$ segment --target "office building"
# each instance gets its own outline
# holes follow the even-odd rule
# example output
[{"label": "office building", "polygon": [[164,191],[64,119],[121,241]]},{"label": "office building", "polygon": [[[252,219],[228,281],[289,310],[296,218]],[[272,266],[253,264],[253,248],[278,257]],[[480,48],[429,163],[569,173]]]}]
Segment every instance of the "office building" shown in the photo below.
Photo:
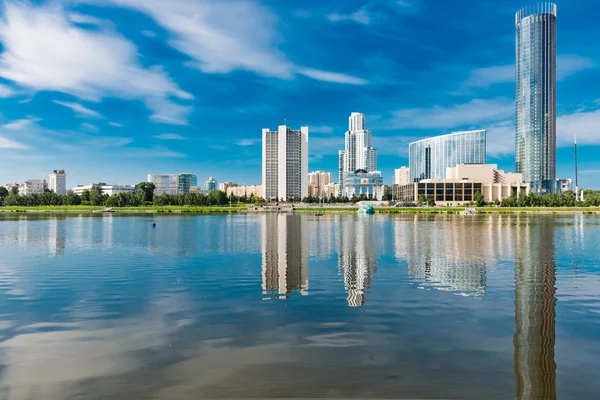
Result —
[{"label": "office building", "polygon": [[276,132],[268,129],[262,129],[262,175],[263,193],[266,201],[288,200],[307,197],[308,193],[308,127],[303,127],[299,130],[294,130],[282,124]]},{"label": "office building", "polygon": [[178,174],[148,174],[148,181],[155,185],[154,195],[159,195],[165,193],[172,195],[186,194],[192,191],[197,191],[197,176],[190,173],[182,173]]},{"label": "office building", "polygon": [[411,182],[410,177],[410,172],[408,167],[404,166],[402,167],[394,170],[394,182],[392,182],[396,185],[405,185]]},{"label": "office building", "polygon": [[356,197],[364,197],[375,200],[382,200],[383,196],[383,177],[379,171],[375,171],[369,172],[365,170],[355,170],[357,171],[344,173],[344,186],[342,189],[342,196],[345,196],[349,198]]},{"label": "office building", "polygon": [[102,193],[109,196],[122,193],[133,193],[136,189],[135,185],[109,185],[105,183],[93,183],[88,185],[78,185],[72,189],[73,194],[82,195],[84,191],[91,191],[95,187],[99,187]]},{"label": "office building", "polygon": [[377,170],[377,150],[372,147],[372,132],[366,129],[366,118],[364,114],[356,112],[352,112],[349,118],[349,126],[348,130],[345,134],[345,149],[338,152],[339,174],[339,183],[344,187],[343,177],[344,173],[353,172],[357,170],[364,170],[371,172]]},{"label": "office building", "polygon": [[522,173],[526,183],[531,183],[538,193],[555,192],[559,184],[555,183],[556,177],[556,25],[557,9],[555,3],[543,2],[519,10],[515,15],[516,35],[516,141],[515,145],[516,165],[516,172]]},{"label": "office building", "polygon": [[409,170],[411,182],[418,182],[425,179],[441,179],[445,178],[446,168],[451,167],[455,167],[460,164],[486,164],[486,130],[474,130],[470,131],[455,132],[450,134],[424,139],[409,144]]},{"label": "office building", "polygon": [[497,165],[493,164],[476,165],[472,164],[462,164],[452,168],[447,168],[446,179],[432,179],[422,180],[417,183],[410,183],[406,185],[394,185],[394,196],[395,200],[416,203],[422,195],[427,199],[435,199],[436,205],[447,206],[456,206],[474,201],[476,192],[481,193],[485,201],[490,202],[507,198],[512,196],[527,195],[530,190],[530,185],[523,182],[522,173],[509,173],[498,169]]},{"label": "office building", "polygon": [[312,195],[322,196],[323,190],[324,187],[332,182],[332,175],[330,172],[320,171],[315,171],[308,174],[309,190],[309,194]]},{"label": "office building", "polygon": [[206,191],[210,191],[217,190],[218,184],[217,186],[217,182],[213,177],[209,177],[209,178],[204,184],[204,190]]},{"label": "office building", "polygon": [[56,193],[56,194],[63,195],[67,193],[66,184],[66,174],[64,170],[54,170],[52,174],[49,174],[49,189]]},{"label": "office building", "polygon": [[240,186],[234,185],[236,186],[228,187],[226,192],[228,196],[245,197],[249,198],[255,196],[261,198],[263,197],[263,185],[254,185]]},{"label": "office building", "polygon": [[225,193],[227,193],[227,190],[231,187],[237,187],[238,185],[238,184],[231,182],[223,182],[219,184],[219,190]]},{"label": "office building", "polygon": [[26,181],[19,185],[19,195],[28,195],[36,193],[43,193],[48,187],[46,180],[39,180],[31,179]]}]

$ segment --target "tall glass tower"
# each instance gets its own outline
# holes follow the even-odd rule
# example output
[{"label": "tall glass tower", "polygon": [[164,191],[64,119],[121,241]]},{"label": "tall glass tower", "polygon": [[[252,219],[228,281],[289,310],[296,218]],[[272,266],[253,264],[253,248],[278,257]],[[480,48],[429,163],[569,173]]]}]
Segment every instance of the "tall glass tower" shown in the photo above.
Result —
[{"label": "tall glass tower", "polygon": [[551,187],[556,178],[556,23],[557,9],[555,3],[543,2],[520,9],[515,15],[516,32],[516,172],[523,173],[524,181],[538,187]]}]

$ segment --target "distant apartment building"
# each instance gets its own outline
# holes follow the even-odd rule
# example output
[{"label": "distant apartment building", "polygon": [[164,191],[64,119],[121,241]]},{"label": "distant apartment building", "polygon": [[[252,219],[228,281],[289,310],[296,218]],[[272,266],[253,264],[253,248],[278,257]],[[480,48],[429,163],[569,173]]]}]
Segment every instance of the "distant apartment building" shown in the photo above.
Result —
[{"label": "distant apartment building", "polygon": [[227,193],[228,189],[233,187],[237,187],[238,185],[238,184],[231,182],[223,182],[219,184],[219,190],[225,193]]},{"label": "distant apartment building", "polygon": [[135,185],[110,185],[106,183],[94,183],[87,185],[78,185],[72,189],[73,194],[82,195],[84,191],[91,191],[95,187],[99,187],[102,193],[110,196],[121,193],[130,193],[134,192],[136,188]]},{"label": "distant apartment building", "polygon": [[411,182],[418,182],[425,179],[444,179],[446,172],[446,168],[453,167],[462,164],[486,164],[486,130],[475,130],[473,131],[463,131],[420,140],[409,144],[409,169]]},{"label": "distant apartment building", "polygon": [[369,172],[377,171],[377,150],[372,145],[372,132],[366,129],[366,118],[364,114],[356,112],[352,112],[349,118],[349,123],[348,130],[345,134],[345,150],[338,150],[338,168],[339,182],[343,188],[346,184],[343,180],[345,173],[350,173],[359,170],[365,170]]},{"label": "distant apartment building", "polygon": [[31,179],[26,181],[19,185],[19,195],[28,195],[36,193],[43,193],[48,187],[46,180],[39,180]]},{"label": "distant apartment building", "polygon": [[252,196],[263,197],[263,187],[264,186],[260,185],[236,186],[238,185],[227,188],[227,196],[245,197],[249,198]]},{"label": "distant apartment building", "polygon": [[405,185],[411,182],[410,177],[410,171],[408,167],[404,166],[402,167],[394,170],[394,182],[392,182],[396,185]]},{"label": "distant apartment building", "polygon": [[210,178],[208,180],[204,182],[204,190],[207,191],[212,191],[217,190],[218,185],[216,180],[212,177],[208,177]]},{"label": "distant apartment building", "polygon": [[530,191],[530,185],[523,182],[523,175],[519,173],[508,173],[499,169],[495,164],[462,164],[455,167],[446,169],[446,179],[429,179],[405,185],[394,185],[394,198],[399,201],[416,202],[423,196],[428,199],[434,199],[437,205],[448,206],[456,206],[474,201],[476,192],[481,193],[485,201],[489,202],[504,199],[512,196],[527,195]]},{"label": "distant apartment building", "polygon": [[154,195],[159,195],[165,193],[172,195],[185,194],[189,193],[193,191],[197,191],[197,177],[195,174],[187,173],[180,173],[178,174],[149,174],[147,180],[155,185]]},{"label": "distant apartment building", "polygon": [[281,125],[276,132],[268,129],[262,129],[262,174],[263,196],[267,201],[286,200],[294,198],[305,198],[308,194],[308,127],[303,127],[299,130],[294,130],[285,125]]},{"label": "distant apartment building", "polygon": [[344,185],[342,189],[342,196],[346,196],[351,199],[353,196],[360,197],[366,197],[375,200],[382,200],[383,196],[383,179],[381,172],[377,171],[355,170],[357,171],[344,173]]},{"label": "distant apartment building", "polygon": [[54,170],[53,173],[49,174],[49,189],[57,194],[62,195],[66,194],[67,190],[66,179],[66,174],[64,170]]},{"label": "distant apartment building", "polygon": [[308,174],[309,190],[309,195],[313,195],[322,196],[323,188],[331,183],[332,183],[332,175],[330,172],[320,171],[315,171]]}]

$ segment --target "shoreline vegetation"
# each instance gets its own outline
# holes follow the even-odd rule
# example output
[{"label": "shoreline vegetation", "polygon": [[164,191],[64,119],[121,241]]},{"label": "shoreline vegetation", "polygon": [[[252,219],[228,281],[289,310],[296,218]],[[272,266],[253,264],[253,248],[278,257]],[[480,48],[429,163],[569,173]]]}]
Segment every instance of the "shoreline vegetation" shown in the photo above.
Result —
[{"label": "shoreline vegetation", "polygon": [[[287,210],[284,206],[280,211],[267,211],[256,206],[249,208],[245,203],[228,206],[154,206],[122,207],[114,207],[108,211],[102,206],[33,206],[29,207],[15,206],[0,207],[0,214],[7,213],[75,213],[79,214],[92,213],[121,214],[119,213],[136,214],[243,214],[288,213],[310,214],[329,213],[356,213],[359,208],[354,206],[342,207],[329,207],[325,206],[301,207]],[[600,215],[600,207],[487,207],[475,207],[477,214],[585,214]],[[375,207],[376,214],[462,214],[468,207]]]}]

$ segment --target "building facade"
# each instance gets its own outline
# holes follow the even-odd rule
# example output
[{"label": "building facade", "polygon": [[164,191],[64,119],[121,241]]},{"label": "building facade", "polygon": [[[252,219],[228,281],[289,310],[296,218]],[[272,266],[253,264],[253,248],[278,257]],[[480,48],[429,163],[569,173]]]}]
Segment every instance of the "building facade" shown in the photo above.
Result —
[{"label": "building facade", "polygon": [[212,177],[208,177],[210,178],[204,183],[204,190],[209,191],[217,190],[218,185],[216,180]]},{"label": "building facade", "polygon": [[54,170],[52,174],[49,174],[49,189],[57,194],[62,195],[66,194],[67,190],[66,181],[66,174],[64,170]]},{"label": "building facade", "polygon": [[382,200],[383,194],[383,177],[379,171],[370,172],[365,170],[357,170],[353,172],[344,173],[344,186],[342,189],[342,196],[346,196],[351,199],[354,196],[359,197],[363,196],[371,199]]},{"label": "building facade", "polygon": [[178,174],[149,174],[146,181],[153,183],[155,186],[154,194],[159,195],[165,193],[172,195],[185,194],[193,191],[197,191],[198,180],[196,174],[186,173],[182,173]]},{"label": "building facade", "polygon": [[345,186],[343,179],[345,173],[350,173],[359,170],[365,170],[369,172],[377,171],[377,150],[372,145],[372,132],[366,129],[366,118],[364,114],[356,112],[352,112],[349,118],[349,126],[348,130],[345,134],[345,149],[338,152],[338,156],[339,182],[342,187]]},{"label": "building facade", "polygon": [[312,195],[323,196],[323,189],[328,185],[332,183],[332,175],[330,172],[320,171],[316,171],[309,173],[308,177],[309,187],[309,194]]},{"label": "building facade", "polygon": [[263,198],[263,185],[257,185],[237,186],[238,185],[227,188],[227,196],[245,197],[250,198],[251,196],[255,196]]},{"label": "building facade", "polygon": [[84,191],[91,191],[91,189],[95,187],[99,187],[102,193],[110,196],[121,193],[133,193],[136,189],[135,185],[109,185],[105,183],[94,183],[87,185],[78,185],[72,189],[73,194],[82,195]]},{"label": "building facade", "polygon": [[445,178],[446,168],[451,167],[455,167],[460,164],[486,164],[486,130],[474,130],[470,131],[455,132],[450,134],[424,139],[409,144],[409,170],[411,182],[418,182],[425,179],[441,179]]},{"label": "building facade", "polygon": [[227,190],[231,187],[237,187],[238,185],[238,184],[231,182],[223,182],[219,184],[219,190],[225,193],[227,193]]},{"label": "building facade", "polygon": [[394,170],[394,180],[393,184],[398,185],[405,185],[411,182],[410,175],[410,171],[408,167],[404,166],[402,167]]},{"label": "building facade", "polygon": [[497,165],[493,164],[476,165],[470,164],[462,164],[452,168],[447,168],[446,178],[422,180],[417,183],[410,183],[406,185],[394,185],[394,199],[398,201],[416,203],[423,196],[427,199],[435,199],[436,205],[447,206],[459,206],[474,201],[477,192],[481,193],[485,201],[490,202],[497,200],[499,201],[512,196],[527,195],[530,191],[530,185],[523,182],[522,173],[507,173],[502,170],[498,170]]},{"label": "building facade", "polygon": [[523,174],[525,183],[534,183],[543,191],[546,184],[555,188],[556,170],[556,25],[557,9],[555,3],[543,2],[519,10],[515,15],[516,35],[516,140],[515,145],[516,171]]},{"label": "building facade", "polygon": [[263,128],[262,135],[262,180],[264,197],[267,201],[286,200],[296,198],[305,198],[308,194],[308,127],[303,127],[299,130],[294,130],[282,124],[277,131],[271,131]]},{"label": "building facade", "polygon": [[37,180],[31,179],[26,181],[19,185],[19,195],[28,195],[36,193],[43,193],[48,187],[46,180]]}]

